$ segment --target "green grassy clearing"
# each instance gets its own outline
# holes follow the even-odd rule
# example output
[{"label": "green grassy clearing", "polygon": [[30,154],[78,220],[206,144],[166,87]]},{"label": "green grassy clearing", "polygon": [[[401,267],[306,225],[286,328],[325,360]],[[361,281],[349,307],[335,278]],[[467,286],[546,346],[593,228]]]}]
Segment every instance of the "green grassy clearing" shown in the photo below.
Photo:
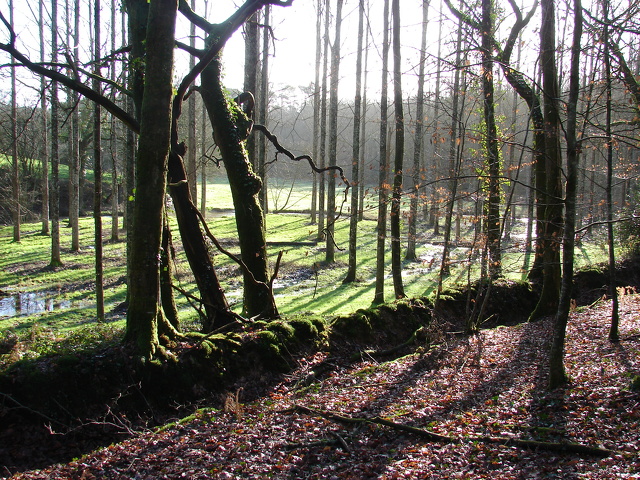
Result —
[{"label": "green grassy clearing", "polygon": [[[23,224],[23,240],[18,244],[12,243],[12,226],[0,226],[0,290],[6,294],[37,293],[49,298],[50,311],[18,316],[0,316],[0,332],[41,336],[46,331],[52,341],[79,329],[86,329],[87,335],[111,337],[124,327],[124,313],[116,308],[126,299],[125,270],[125,242],[107,242],[111,219],[105,215],[103,222],[105,237],[104,249],[106,325],[95,326],[93,223],[91,218],[81,218],[81,253],[69,252],[71,230],[61,223],[61,236],[63,267],[53,270],[48,268],[51,237],[40,235],[40,223]],[[347,246],[349,222],[346,212],[336,223],[335,239],[340,249],[336,253],[336,264],[324,265],[324,243],[315,244],[318,226],[309,224],[309,215],[289,213],[267,215],[266,222],[269,257],[274,263],[279,251],[283,251],[281,267],[274,289],[280,311],[285,317],[305,311],[327,316],[349,313],[370,306],[374,291],[376,223],[372,216],[359,223],[358,281],[352,284],[341,284],[346,273],[348,257]],[[435,287],[442,237],[433,237],[430,230],[421,224],[417,252],[421,261],[404,263],[404,282],[407,295],[413,297],[429,295]],[[214,235],[234,253],[240,253],[236,243],[235,220],[228,186],[219,181],[209,185],[208,223]],[[214,259],[220,279],[231,304],[239,311],[241,307],[242,288],[239,268],[221,253],[215,252]],[[452,251],[453,269],[447,283],[466,283],[469,276],[472,280],[478,276],[479,258],[469,262],[467,248],[457,248]],[[523,280],[524,248],[516,243],[507,246],[504,261],[505,277],[514,280]],[[606,242],[596,240],[584,244],[576,251],[578,267],[606,261]],[[177,249],[176,282],[182,288],[197,295],[187,263],[181,250],[178,230],[174,223],[174,242]],[[181,316],[186,327],[198,328],[196,314],[183,297],[176,294]],[[390,258],[388,254],[387,277],[385,287],[386,301],[393,301]],[[462,224],[463,237],[470,239],[473,234],[473,223],[469,220]],[[300,199],[295,208],[301,205],[307,188],[294,192]],[[515,237],[524,233],[525,223],[520,223],[515,231]],[[5,302],[10,297],[1,297],[0,301]],[[293,242],[285,247],[282,242]]]}]

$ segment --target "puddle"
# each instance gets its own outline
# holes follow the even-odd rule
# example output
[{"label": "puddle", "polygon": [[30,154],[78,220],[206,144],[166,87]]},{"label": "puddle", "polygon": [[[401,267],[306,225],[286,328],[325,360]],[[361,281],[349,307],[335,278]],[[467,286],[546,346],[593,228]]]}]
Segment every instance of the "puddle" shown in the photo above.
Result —
[{"label": "puddle", "polygon": [[57,300],[55,292],[30,292],[15,294],[0,298],[0,317],[8,317],[23,316],[46,312],[51,312],[71,307],[71,300]]}]

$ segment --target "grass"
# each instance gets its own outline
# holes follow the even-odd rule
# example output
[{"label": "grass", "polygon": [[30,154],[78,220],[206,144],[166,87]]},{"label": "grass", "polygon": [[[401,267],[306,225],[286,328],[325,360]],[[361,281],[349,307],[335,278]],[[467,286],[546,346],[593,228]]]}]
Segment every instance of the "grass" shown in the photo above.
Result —
[{"label": "grass", "polygon": [[[312,312],[325,316],[345,314],[370,306],[374,295],[376,251],[376,220],[367,216],[358,226],[358,280],[350,284],[341,283],[347,271],[349,217],[344,213],[335,224],[336,262],[330,265],[324,263],[324,243],[316,243],[317,225],[310,224],[308,215],[294,213],[268,214],[266,220],[269,258],[274,262],[280,250],[283,254],[279,275],[274,284],[274,291],[280,312],[287,317],[302,312]],[[26,336],[36,333],[53,332],[52,336],[65,335],[79,328],[86,328],[89,336],[96,335],[89,330],[95,327],[99,337],[104,326],[95,326],[93,219],[82,217],[80,228],[81,251],[75,254],[69,250],[71,233],[65,222],[61,223],[62,267],[53,269],[49,265],[51,238],[40,234],[40,223],[22,224],[22,242],[12,243],[12,226],[0,226],[0,291],[10,295],[29,292],[42,294],[52,311],[16,316],[0,316],[0,332]],[[105,216],[103,220],[105,234],[104,253],[105,303],[109,329],[124,329],[124,312],[117,307],[126,299],[125,260],[125,243],[108,241],[110,218]],[[433,237],[430,228],[420,224],[417,252],[420,262],[404,262],[404,286],[408,297],[428,296],[435,287],[441,249],[437,244],[443,237]],[[215,208],[207,211],[208,224],[216,237],[226,243],[232,252],[239,253],[230,193],[227,185],[220,180],[208,185],[208,199],[215,199]],[[230,302],[238,312],[241,308],[242,290],[239,268],[224,255],[215,252],[214,260],[220,280]],[[467,263],[467,249],[455,248],[450,257],[456,262],[446,284],[465,283],[469,274],[474,279],[478,274],[479,259]],[[513,244],[506,249],[503,261],[506,278],[521,281],[526,273],[521,271],[525,254],[521,246]],[[197,295],[192,277],[180,245],[178,230],[174,220],[174,240],[177,249],[176,280],[180,287]],[[606,260],[606,242],[594,241],[582,245],[576,252],[577,267],[598,263]],[[197,329],[197,317],[184,298],[177,294],[177,301],[183,323]],[[393,301],[390,255],[387,251],[385,301]],[[291,197],[302,199],[311,188],[307,183],[292,192]],[[469,238],[473,233],[473,222],[462,223],[463,236]],[[522,234],[526,225],[520,224],[515,233]],[[292,204],[295,211],[302,203],[301,199]]]}]

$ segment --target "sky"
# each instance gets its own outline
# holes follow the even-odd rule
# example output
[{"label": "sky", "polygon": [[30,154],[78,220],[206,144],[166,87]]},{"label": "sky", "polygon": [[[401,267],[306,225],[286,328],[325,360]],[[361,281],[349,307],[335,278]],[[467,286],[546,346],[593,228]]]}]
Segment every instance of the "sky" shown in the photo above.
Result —
[{"label": "sky", "polygon": [[[272,25],[275,39],[272,45],[275,49],[270,60],[270,81],[275,91],[284,85],[309,86],[314,80],[315,73],[316,13],[316,0],[294,0],[291,7],[272,6]],[[422,0],[403,0],[400,4],[403,86],[406,96],[417,90],[417,71],[422,22]],[[357,44],[358,0],[344,0],[343,14],[339,95],[343,98],[353,98],[355,91],[355,63]],[[369,8],[365,22],[368,29],[372,34],[369,39],[368,86],[372,96],[380,90],[381,81],[382,0],[368,0]],[[38,30],[36,25],[38,2],[28,2],[24,0],[14,0],[18,6],[16,14],[16,29],[21,50],[33,59],[38,59]],[[242,31],[238,30],[224,49],[225,83],[229,89],[240,89],[243,81],[244,51]],[[438,25],[441,7],[446,17],[452,17],[440,0],[431,0],[427,37],[428,63],[426,67],[428,78],[427,92],[435,86],[435,59],[437,55]],[[224,21],[237,7],[241,0],[208,0],[209,8],[205,13],[205,0],[196,0],[196,11],[213,23]],[[89,46],[91,42],[88,31],[90,12],[89,5],[94,5],[93,1],[81,0],[84,29],[80,43],[81,54],[85,59],[90,58]],[[454,22],[446,21],[443,30],[443,57],[450,55],[452,42]],[[105,43],[110,35],[110,2],[102,0],[103,38]],[[176,38],[189,43],[189,24],[179,15]],[[21,76],[27,85],[20,94],[24,97],[35,95],[35,91],[29,89],[29,85],[37,85],[32,74],[24,71]],[[177,61],[175,72],[177,84],[189,67],[185,59]],[[65,0],[59,0],[60,25],[64,24]],[[117,35],[121,34],[122,18],[118,10],[116,24]],[[6,15],[10,0],[0,0],[0,8]],[[536,41],[537,36],[530,26],[526,39]],[[47,15],[50,8],[50,1],[43,0]],[[332,42],[335,34],[333,25],[329,34]],[[106,42],[102,50],[105,52],[111,48]],[[503,24],[507,28],[510,24],[508,18]],[[393,65],[390,57],[390,70]]]}]

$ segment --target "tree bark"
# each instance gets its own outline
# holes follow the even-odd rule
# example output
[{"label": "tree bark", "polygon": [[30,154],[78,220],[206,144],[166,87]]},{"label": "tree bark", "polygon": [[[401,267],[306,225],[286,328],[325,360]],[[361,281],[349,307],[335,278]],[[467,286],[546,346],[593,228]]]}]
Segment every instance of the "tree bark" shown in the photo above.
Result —
[{"label": "tree bark", "polygon": [[154,0],[149,7],[148,25],[147,44],[155,47],[148,49],[146,56],[144,92],[141,106],[139,148],[137,158],[137,171],[146,173],[137,177],[134,210],[134,232],[132,236],[131,261],[131,282],[128,286],[130,291],[126,339],[135,345],[139,354],[145,357],[153,357],[159,348],[158,329],[162,320],[160,290],[160,272],[159,263],[167,170],[171,132],[173,51],[177,8],[177,0]]},{"label": "tree bark", "polygon": [[[329,48],[330,5],[329,0],[325,0],[325,24],[323,38],[324,43],[323,48],[323,57],[322,78],[320,108],[320,125],[319,148],[319,165],[320,169],[324,169],[326,165],[326,152],[327,96],[328,66]],[[324,171],[318,176],[318,223],[317,238],[319,242],[325,238],[325,188],[326,184],[325,173]]]},{"label": "tree bark", "polygon": [[[328,155],[329,163],[329,167],[333,167],[337,166],[338,104],[339,70],[340,62],[341,26],[343,0],[337,0],[337,4],[335,18],[335,38],[331,50],[330,86],[329,99]],[[327,210],[326,214],[327,222],[326,250],[325,263],[333,263],[335,260],[335,226],[336,204],[335,192],[336,190],[336,176],[332,171],[329,175],[327,186]]]},{"label": "tree bark", "polygon": [[392,0],[392,18],[394,71],[393,75],[395,122],[395,146],[393,190],[392,195],[390,224],[391,246],[392,274],[395,298],[399,299],[405,297],[402,275],[401,240],[400,235],[401,213],[401,204],[403,187],[404,135],[404,119],[401,74],[400,15],[399,0]]},{"label": "tree bark", "polygon": [[[11,65],[11,144],[12,166],[12,183],[13,215],[13,242],[21,242],[21,201],[20,203],[21,190],[19,170],[18,147],[17,111],[16,76],[16,68],[14,64]],[[12,31],[14,24],[14,1],[10,0],[9,8],[10,20],[10,24]]]},{"label": "tree bark", "polygon": [[352,147],[352,163],[351,176],[352,180],[349,237],[349,254],[347,275],[342,283],[347,283],[355,281],[356,277],[357,259],[357,236],[359,188],[358,181],[360,175],[359,170],[361,109],[362,100],[362,58],[364,27],[364,0],[360,0],[358,12],[358,38],[356,62],[356,89],[354,101],[354,113]]},{"label": "tree bark", "polygon": [[[240,108],[226,99],[221,80],[221,66],[220,59],[216,58],[203,70],[201,94],[213,128],[214,137],[225,165],[234,204],[236,222],[242,259],[252,275],[244,274],[244,313],[251,317],[275,318],[279,315],[271,292],[268,286],[269,279],[264,222],[264,217],[257,195],[262,185],[260,178],[254,173],[247,158],[243,143],[247,133],[248,120]],[[245,128],[234,121],[234,116],[237,121],[245,121]],[[206,41],[207,46],[213,39],[209,37]]]},{"label": "tree bark", "polygon": [[[268,5],[264,8],[263,30],[262,59],[261,63],[260,90],[258,106],[258,122],[266,127],[268,123],[269,85],[268,77],[270,28],[269,21],[270,9]],[[267,173],[266,169],[267,161],[267,144],[265,136],[260,136],[258,142],[257,169],[257,173],[262,182],[262,187],[258,192],[258,197],[262,210],[264,214],[268,213],[268,204]]]},{"label": "tree bark", "polygon": [[489,271],[490,278],[495,279],[501,275],[500,212],[501,191],[499,178],[500,174],[500,161],[495,114],[493,71],[493,58],[492,51],[494,24],[493,17],[495,13],[492,0],[482,0],[481,38],[482,68],[483,107],[486,136],[485,140],[487,157],[488,183],[487,221],[486,225]]},{"label": "tree bark", "polygon": [[[543,80],[544,110],[544,167],[537,165],[539,180],[536,186],[543,187],[543,208],[542,225],[541,251],[543,263],[543,283],[539,301],[529,318],[536,319],[548,315],[555,314],[558,306],[561,280],[560,249],[560,242],[563,227],[562,212],[561,159],[560,140],[560,120],[558,104],[559,92],[555,53],[555,9],[553,0],[541,0],[542,19],[540,32],[541,44],[541,69]],[[540,185],[544,178],[544,186]]]},{"label": "tree bark", "polygon": [[569,85],[569,95],[567,103],[567,117],[565,135],[567,146],[566,190],[565,205],[565,216],[563,240],[563,271],[560,297],[553,330],[553,338],[549,356],[549,388],[553,389],[565,383],[567,379],[564,367],[564,353],[566,330],[570,310],[573,284],[575,238],[576,208],[579,157],[580,147],[577,135],[577,107],[580,84],[580,64],[582,21],[582,11],[581,0],[574,0],[574,26]]},{"label": "tree bark", "polygon": [[[51,233],[51,254],[50,265],[53,269],[62,265],[60,247],[59,203],[59,113],[58,82],[54,80],[51,85],[51,177],[50,191]],[[52,20],[51,31],[52,38],[51,45],[52,51],[51,60],[53,64],[57,64],[58,60],[58,39],[57,32],[58,24],[57,20],[58,12],[57,0],[52,0],[52,5],[51,16]]]},{"label": "tree bark", "polygon": [[383,9],[383,30],[381,95],[380,108],[379,159],[378,210],[376,256],[376,271],[375,290],[373,304],[380,304],[384,302],[385,253],[386,246],[388,184],[387,139],[388,111],[387,85],[388,77],[389,33],[389,0],[384,0]]},{"label": "tree bark", "polygon": [[426,53],[426,45],[428,21],[428,13],[430,0],[424,0],[422,10],[422,27],[420,55],[418,74],[418,88],[416,100],[416,120],[414,144],[412,177],[413,183],[413,190],[410,201],[410,208],[408,220],[408,239],[405,259],[409,261],[417,261],[416,246],[418,210],[420,195],[423,190],[421,175],[422,177],[421,162],[423,150],[424,110],[424,91],[425,75]]},{"label": "tree bark", "polygon": [[[41,98],[40,102],[42,130],[41,160],[42,164],[42,179],[41,183],[42,201],[41,224],[42,222],[41,234],[46,235],[50,234],[49,215],[49,201],[49,153],[48,149],[49,145],[46,85],[45,77],[41,77],[40,82],[40,92]],[[44,26],[44,1],[38,2],[39,10],[38,23],[40,47],[40,62],[45,63]]]},{"label": "tree bark", "polygon": [[[102,165],[101,122],[101,110],[100,105],[96,103],[93,110],[93,129],[94,191],[94,197],[93,214],[94,218],[95,270],[96,313],[98,322],[104,322],[104,298],[103,275],[103,250],[101,209],[102,199]],[[93,87],[95,91],[100,92],[101,88],[99,78],[101,77],[100,56],[101,37],[100,32],[102,26],[100,19],[100,0],[94,0],[94,39],[93,52],[95,61]]]}]

